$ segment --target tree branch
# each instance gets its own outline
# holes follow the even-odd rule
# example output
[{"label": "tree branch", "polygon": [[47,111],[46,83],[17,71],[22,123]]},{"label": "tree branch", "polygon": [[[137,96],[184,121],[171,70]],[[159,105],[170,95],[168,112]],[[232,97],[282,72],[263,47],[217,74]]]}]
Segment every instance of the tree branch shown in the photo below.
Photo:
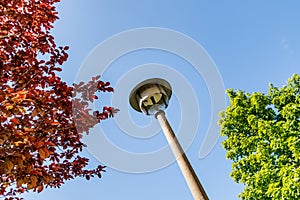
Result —
[{"label": "tree branch", "polygon": [[4,39],[15,35],[16,34],[7,34],[9,35],[4,35],[0,36],[0,39]]}]

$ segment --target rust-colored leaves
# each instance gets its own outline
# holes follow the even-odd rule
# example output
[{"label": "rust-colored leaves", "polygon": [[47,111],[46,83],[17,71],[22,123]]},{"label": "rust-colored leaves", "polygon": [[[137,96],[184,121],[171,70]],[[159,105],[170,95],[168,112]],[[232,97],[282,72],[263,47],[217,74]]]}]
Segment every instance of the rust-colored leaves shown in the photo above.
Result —
[{"label": "rust-colored leaves", "polygon": [[39,192],[48,187],[59,187],[67,180],[80,176],[89,179],[96,175],[100,177],[105,168],[101,165],[95,169],[87,170],[88,159],[77,155],[85,145],[81,140],[83,134],[102,120],[112,117],[117,110],[110,107],[104,107],[102,111],[92,111],[88,108],[88,104],[98,98],[96,92],[113,92],[109,82],[100,81],[100,76],[95,77],[89,82],[76,84],[69,86],[58,77],[56,73],[62,70],[62,65],[68,58],[67,51],[70,47],[57,47],[53,37],[50,33],[54,21],[58,19],[54,4],[60,0],[21,0],[17,1],[7,0],[1,0],[0,5],[0,196],[9,199],[18,199],[17,194],[30,190]]}]

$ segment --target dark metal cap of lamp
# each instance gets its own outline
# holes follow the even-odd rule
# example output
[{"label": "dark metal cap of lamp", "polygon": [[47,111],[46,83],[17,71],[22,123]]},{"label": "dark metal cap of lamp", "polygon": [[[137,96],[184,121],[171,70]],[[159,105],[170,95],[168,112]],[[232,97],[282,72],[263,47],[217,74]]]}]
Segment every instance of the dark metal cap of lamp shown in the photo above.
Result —
[{"label": "dark metal cap of lamp", "polygon": [[144,81],[140,83],[131,91],[129,99],[130,104],[136,111],[145,113],[147,115],[151,115],[155,114],[158,110],[163,110],[167,108],[170,98],[172,94],[172,89],[169,83],[166,81],[162,79],[158,78],[153,78]]}]

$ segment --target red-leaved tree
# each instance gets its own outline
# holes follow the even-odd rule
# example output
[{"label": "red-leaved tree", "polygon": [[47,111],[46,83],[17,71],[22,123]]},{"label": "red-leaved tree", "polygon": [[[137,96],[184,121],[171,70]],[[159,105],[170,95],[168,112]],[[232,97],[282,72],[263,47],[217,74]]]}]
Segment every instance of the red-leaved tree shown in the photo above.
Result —
[{"label": "red-leaved tree", "polygon": [[50,32],[54,21],[58,19],[54,4],[60,0],[0,0],[0,7],[0,197],[7,199],[18,199],[18,194],[31,190],[40,192],[46,187],[59,187],[67,180],[80,176],[88,179],[96,175],[100,177],[104,170],[104,166],[99,166],[95,169],[87,170],[88,159],[79,155],[79,153],[85,145],[81,142],[82,135],[88,133],[89,129],[93,127],[102,120],[106,119],[114,114],[113,108],[105,106],[101,112],[95,110],[92,114],[87,104],[97,98],[96,92],[113,92],[109,83],[100,81],[100,76],[94,77],[90,82],[75,84],[69,86],[58,77],[56,72],[61,71],[61,66],[68,58],[67,47],[57,47]]}]

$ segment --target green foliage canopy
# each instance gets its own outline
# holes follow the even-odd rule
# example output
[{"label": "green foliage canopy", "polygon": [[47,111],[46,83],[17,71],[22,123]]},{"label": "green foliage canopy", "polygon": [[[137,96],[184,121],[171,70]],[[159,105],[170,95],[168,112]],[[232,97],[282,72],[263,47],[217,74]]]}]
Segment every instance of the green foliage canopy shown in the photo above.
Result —
[{"label": "green foliage canopy", "polygon": [[227,138],[223,141],[223,146],[227,151],[227,159],[233,160],[231,176],[234,181],[245,184],[245,190],[239,195],[240,199],[255,200],[261,199],[266,200],[290,200],[300,199],[300,98],[300,76],[295,74],[288,81],[286,85],[281,88],[275,87],[271,84],[267,95],[257,92],[250,94],[243,91],[235,91],[231,89],[227,91],[230,101],[230,105],[221,114],[221,118],[219,122],[221,129],[221,135]]}]

